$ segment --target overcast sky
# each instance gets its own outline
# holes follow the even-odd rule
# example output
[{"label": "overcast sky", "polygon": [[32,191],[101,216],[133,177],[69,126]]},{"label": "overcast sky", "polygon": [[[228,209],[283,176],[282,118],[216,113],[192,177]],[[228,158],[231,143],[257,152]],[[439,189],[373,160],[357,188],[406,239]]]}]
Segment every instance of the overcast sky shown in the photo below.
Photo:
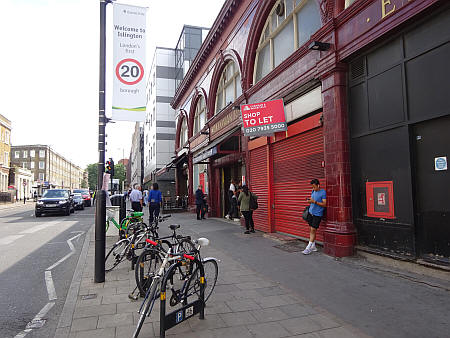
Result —
[{"label": "overcast sky", "polygon": [[[2,33],[0,40],[0,63],[1,67],[0,84],[0,113],[12,121],[12,145],[33,144],[47,144],[69,160],[82,167],[98,161],[98,98],[99,0],[1,0],[0,25]],[[123,0],[117,2],[141,6],[149,8],[148,47],[147,67],[150,67],[155,45],[174,48],[178,40],[183,24],[211,27],[225,0]],[[123,153],[127,159],[129,154],[134,123],[128,122],[118,122],[107,126],[107,157],[122,158]],[[108,14],[113,12],[109,9]]]}]

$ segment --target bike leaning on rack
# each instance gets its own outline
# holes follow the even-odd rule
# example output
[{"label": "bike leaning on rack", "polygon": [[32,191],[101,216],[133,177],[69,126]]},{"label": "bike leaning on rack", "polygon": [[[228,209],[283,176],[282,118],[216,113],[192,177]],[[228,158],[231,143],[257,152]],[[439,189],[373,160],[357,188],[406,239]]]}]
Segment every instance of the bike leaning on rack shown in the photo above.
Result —
[{"label": "bike leaning on rack", "polygon": [[[168,283],[172,294],[169,304],[173,306],[179,303],[187,304],[189,297],[194,295],[198,296],[199,300],[196,305],[200,304],[200,314],[202,319],[204,304],[211,294],[217,281],[218,271],[217,259],[211,257],[201,260],[199,250],[201,246],[205,246],[209,244],[209,240],[205,238],[201,238],[196,241],[198,247],[191,253],[176,252],[172,246],[165,252],[160,243],[147,239],[145,241],[151,245],[147,250],[154,250],[155,255],[164,253],[164,257],[156,272],[148,276],[151,281],[150,287],[147,290],[142,304],[139,311],[140,315],[133,337],[138,337],[140,331],[146,317],[150,316],[155,301],[159,296],[165,305],[166,293],[166,286]],[[178,290],[174,286],[175,275],[180,272],[180,267],[185,267],[185,272],[180,279],[183,281],[181,286]],[[165,316],[165,308],[162,304],[161,309],[161,321]],[[165,324],[160,321],[161,332],[165,331]],[[205,265],[209,270],[209,276],[205,272]],[[176,262],[170,266],[166,272],[169,262]],[[161,290],[161,282],[163,288]]]}]

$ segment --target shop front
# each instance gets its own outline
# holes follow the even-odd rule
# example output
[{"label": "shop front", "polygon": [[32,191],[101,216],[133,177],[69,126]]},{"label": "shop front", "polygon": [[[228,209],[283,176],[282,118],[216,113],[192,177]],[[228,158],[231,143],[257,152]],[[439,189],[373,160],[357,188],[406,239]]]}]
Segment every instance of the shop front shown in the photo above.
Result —
[{"label": "shop front", "polygon": [[450,158],[450,101],[448,93],[450,86],[450,73],[448,63],[450,59],[450,6],[432,12],[394,34],[389,34],[373,47],[352,57],[350,61],[349,94],[352,164],[352,178],[354,221],[358,231],[358,240],[362,249],[409,259],[418,258],[440,264],[450,264],[450,175],[446,161]]}]

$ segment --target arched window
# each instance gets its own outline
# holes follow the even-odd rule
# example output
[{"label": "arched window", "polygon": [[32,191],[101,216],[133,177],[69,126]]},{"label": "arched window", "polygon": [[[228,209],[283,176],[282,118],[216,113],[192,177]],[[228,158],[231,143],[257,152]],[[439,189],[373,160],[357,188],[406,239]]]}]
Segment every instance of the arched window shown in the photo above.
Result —
[{"label": "arched window", "polygon": [[181,129],[180,134],[180,145],[179,143],[180,148],[182,148],[188,140],[188,129],[186,120],[185,117],[182,121]]},{"label": "arched window", "polygon": [[241,78],[239,68],[233,61],[229,61],[226,65],[224,69],[220,78],[216,95],[216,107],[215,112],[217,113],[230,103],[235,101],[242,93],[241,82]]},{"label": "arched window", "polygon": [[309,40],[310,36],[318,30],[321,26],[321,22],[319,9],[315,0],[278,0],[272,9],[263,29],[256,53],[256,57],[254,77],[254,84],[260,80],[306,42]]},{"label": "arched window", "polygon": [[194,123],[194,135],[198,133],[204,126],[206,122],[206,107],[205,100],[203,96],[200,96],[199,101],[198,99],[197,105],[195,110]]}]

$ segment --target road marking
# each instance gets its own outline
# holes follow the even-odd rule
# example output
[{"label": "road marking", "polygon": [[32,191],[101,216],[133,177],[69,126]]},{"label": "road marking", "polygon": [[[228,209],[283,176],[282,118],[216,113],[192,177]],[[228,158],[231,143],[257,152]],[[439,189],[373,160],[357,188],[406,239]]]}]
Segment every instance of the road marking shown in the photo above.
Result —
[{"label": "road marking", "polygon": [[[43,320],[42,319],[55,304],[54,302],[49,302],[51,303],[47,303],[33,319],[33,320],[28,323],[26,327],[30,327],[34,324],[33,323]],[[27,328],[21,332],[14,337],[15,338],[21,338],[25,337],[28,333],[32,331],[32,329],[28,328]]]},{"label": "road marking", "polygon": [[[75,248],[72,241],[78,238],[86,232],[83,231],[76,231],[78,234],[70,238],[66,241],[71,251],[71,252],[46,269],[45,272],[45,281],[47,289],[48,295],[50,301],[57,299],[56,291],[52,277],[51,270],[63,262],[75,253]],[[43,326],[46,321],[42,322],[42,319],[55,304],[55,302],[50,302],[45,305],[37,315],[27,325],[25,329],[13,338],[21,338],[25,337],[28,333],[32,331],[32,328],[39,328]],[[49,222],[54,223],[58,224],[63,222]],[[35,227],[28,230],[30,230],[38,227]],[[48,227],[48,224],[45,226]],[[25,235],[21,235],[21,237]]]},{"label": "road marking", "polygon": [[20,234],[31,234],[49,227],[54,226],[58,224],[63,223],[62,221],[51,221],[53,222],[42,223],[44,224],[39,224],[31,228],[21,231]]},{"label": "road marking", "polygon": [[24,235],[11,235],[0,239],[0,245],[6,245],[10,244],[16,240],[22,237],[24,237]]},{"label": "road marking", "polygon": [[81,236],[81,235],[85,233],[83,232],[77,235],[72,237],[66,241],[69,246],[69,247],[71,250],[71,252],[46,269],[47,270],[51,270],[63,262],[75,253],[76,250],[75,249],[71,241]]},{"label": "road marking", "polygon": [[57,299],[56,292],[53,280],[51,271],[45,271],[45,280],[48,294],[49,298],[50,301],[55,300]]}]

